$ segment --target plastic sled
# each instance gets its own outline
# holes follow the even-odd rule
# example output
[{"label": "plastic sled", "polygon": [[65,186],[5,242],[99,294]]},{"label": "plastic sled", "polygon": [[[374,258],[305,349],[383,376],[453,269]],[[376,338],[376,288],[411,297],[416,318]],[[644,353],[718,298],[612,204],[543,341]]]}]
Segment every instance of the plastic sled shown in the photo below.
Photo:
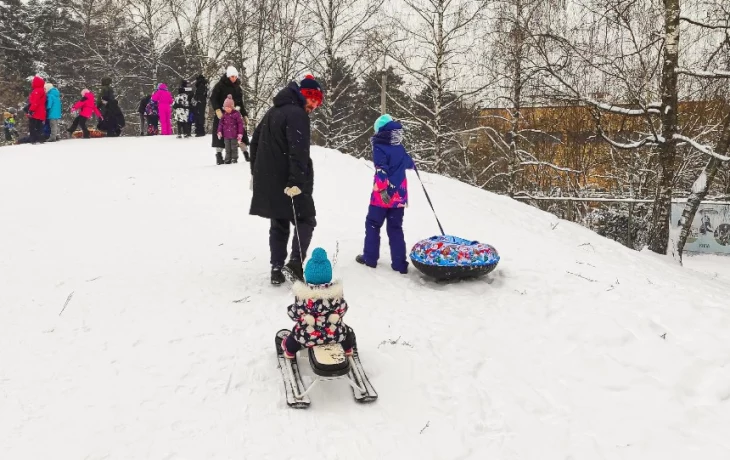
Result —
[{"label": "plastic sled", "polygon": [[496,249],[490,245],[447,235],[435,236],[422,240],[415,244],[410,254],[410,258],[414,266],[425,275],[441,281],[449,281],[468,278],[476,278],[486,275],[494,270],[499,262],[500,258]]}]

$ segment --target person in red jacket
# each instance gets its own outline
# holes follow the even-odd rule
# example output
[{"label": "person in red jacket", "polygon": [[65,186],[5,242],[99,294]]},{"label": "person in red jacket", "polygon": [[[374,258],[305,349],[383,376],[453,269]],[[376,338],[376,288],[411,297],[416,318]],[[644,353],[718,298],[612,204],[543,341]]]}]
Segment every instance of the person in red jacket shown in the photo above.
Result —
[{"label": "person in red jacket", "polygon": [[46,95],[44,87],[45,81],[40,76],[35,76],[32,81],[32,89],[29,96],[29,105],[28,112],[30,137],[33,144],[40,142],[44,142],[43,130],[46,117]]},{"label": "person in red jacket", "polygon": [[94,94],[86,88],[81,91],[82,98],[73,105],[71,109],[72,112],[78,112],[78,115],[70,126],[67,131],[71,134],[80,126],[83,133],[83,138],[89,139],[91,137],[86,125],[87,120],[94,114],[101,120],[103,120],[103,118],[95,103]]}]

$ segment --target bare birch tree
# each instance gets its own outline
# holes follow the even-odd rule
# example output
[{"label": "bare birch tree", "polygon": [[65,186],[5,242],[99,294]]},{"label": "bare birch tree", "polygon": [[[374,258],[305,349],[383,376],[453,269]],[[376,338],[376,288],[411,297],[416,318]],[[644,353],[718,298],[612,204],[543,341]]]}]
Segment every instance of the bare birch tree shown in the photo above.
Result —
[{"label": "bare birch tree", "polygon": [[[483,44],[476,30],[481,24],[487,3],[480,0],[404,0],[405,8],[394,19],[404,39],[387,54],[405,74],[407,83],[412,88],[408,105],[398,101],[393,101],[400,109],[408,113],[409,122],[415,125],[421,138],[418,143],[412,143],[414,152],[422,164],[435,171],[445,172],[472,182],[474,178],[467,177],[474,170],[472,148],[479,128],[474,117],[476,103],[488,83],[470,55]],[[465,118],[472,120],[471,124],[465,123]]]},{"label": "bare birch tree", "polygon": [[368,24],[381,7],[385,0],[311,0],[306,3],[307,15],[314,28],[310,46],[307,47],[313,72],[321,82],[326,93],[323,105],[317,113],[317,121],[314,126],[321,136],[325,147],[347,150],[358,137],[363,128],[352,125],[355,115],[350,104],[344,103],[348,98],[352,98],[356,91],[358,82],[355,76],[365,74],[374,63],[364,58],[362,50],[367,34]]}]

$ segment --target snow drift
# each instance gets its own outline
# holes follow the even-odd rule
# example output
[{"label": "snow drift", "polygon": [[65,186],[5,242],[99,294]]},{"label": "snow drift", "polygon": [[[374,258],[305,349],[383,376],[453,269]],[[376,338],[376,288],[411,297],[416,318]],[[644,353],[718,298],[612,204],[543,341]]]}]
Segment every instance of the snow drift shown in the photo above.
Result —
[{"label": "snow drift", "polygon": [[[349,324],[356,330],[363,363],[381,398],[372,406],[357,406],[344,382],[323,383],[312,393],[312,407],[305,411],[287,409],[273,347],[275,331],[292,325],[285,312],[291,293],[268,285],[268,222],[248,216],[248,164],[215,166],[208,139],[125,138],[65,141],[57,145],[8,147],[0,150],[0,428],[0,457],[10,459],[312,459],[399,459],[727,459],[730,455],[730,356],[729,277],[712,277],[627,248],[526,205],[442,177],[423,175],[446,232],[494,245],[502,258],[497,270],[481,281],[434,285],[415,270],[405,277],[390,271],[384,231],[381,265],[375,271],[353,262],[361,249],[372,174],[369,164],[330,150],[315,149],[315,197],[319,213],[314,242],[336,257],[335,276],[343,279]],[[439,231],[414,175],[411,179],[411,207],[406,211],[405,228],[408,245]]]}]

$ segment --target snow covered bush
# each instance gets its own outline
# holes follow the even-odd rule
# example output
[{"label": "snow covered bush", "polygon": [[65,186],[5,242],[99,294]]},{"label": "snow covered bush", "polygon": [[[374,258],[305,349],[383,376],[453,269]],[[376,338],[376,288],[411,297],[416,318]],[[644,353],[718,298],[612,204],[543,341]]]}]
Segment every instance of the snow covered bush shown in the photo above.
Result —
[{"label": "snow covered bush", "polygon": [[652,210],[651,205],[643,203],[633,204],[630,223],[630,234],[629,230],[629,204],[619,203],[593,209],[583,218],[582,224],[600,235],[614,240],[635,250],[641,250],[648,242],[648,233],[651,220]]}]

